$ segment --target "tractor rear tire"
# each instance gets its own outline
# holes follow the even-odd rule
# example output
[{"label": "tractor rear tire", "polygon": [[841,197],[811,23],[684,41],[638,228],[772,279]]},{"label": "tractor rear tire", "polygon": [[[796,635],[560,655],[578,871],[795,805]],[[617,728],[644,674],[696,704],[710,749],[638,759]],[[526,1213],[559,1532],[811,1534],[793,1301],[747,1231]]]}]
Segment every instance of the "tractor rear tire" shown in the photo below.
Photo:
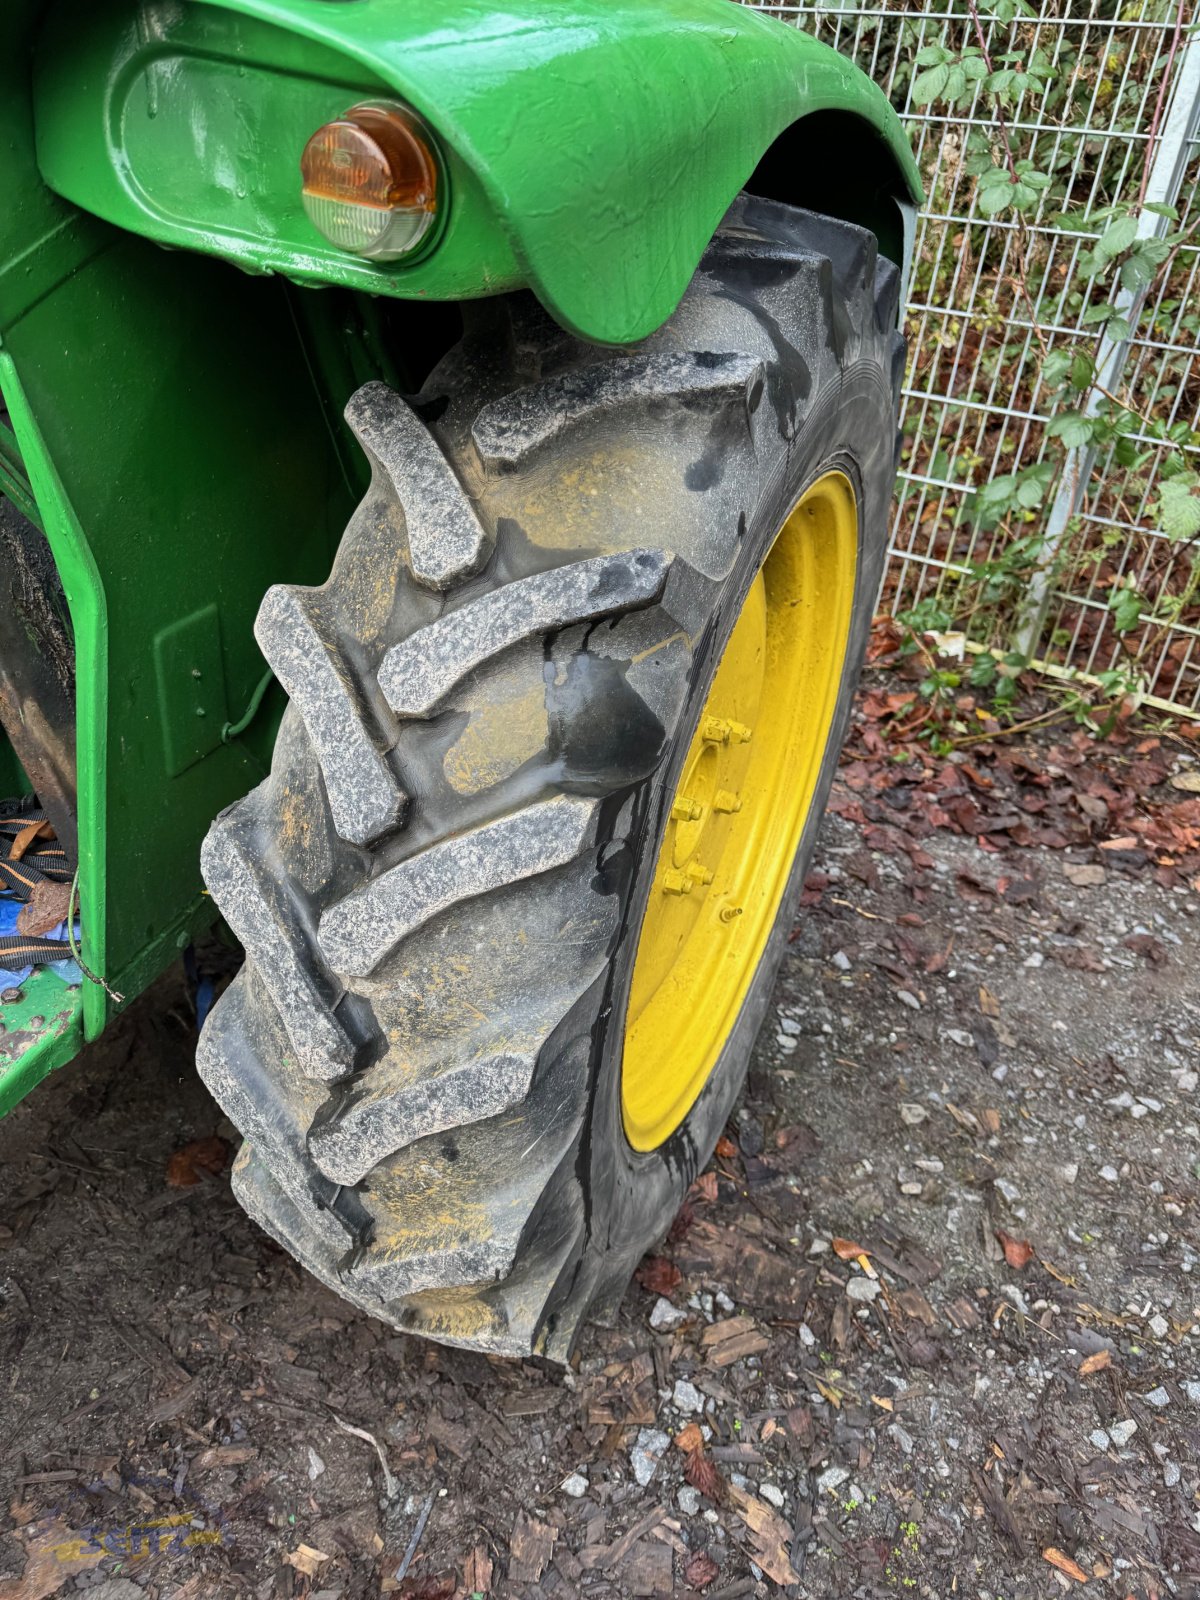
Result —
[{"label": "tractor rear tire", "polygon": [[[903,344],[896,332],[898,272],[861,228],[744,196],[724,220],[675,316],[637,348],[599,349],[568,336],[524,293],[475,306],[466,335],[409,402],[377,383],[354,395],[346,414],[372,465],[372,480],[322,588],[274,587],[263,600],[255,635],[290,697],[268,779],[216,820],[202,850],[205,880],[247,957],[204,1028],[197,1059],[206,1084],[245,1137],[232,1181],[247,1212],[331,1289],[397,1327],[455,1345],[566,1360],[585,1317],[616,1305],[640,1256],[663,1236],[734,1106],[790,928],[843,734],[883,569]],[[760,706],[765,734],[716,714],[720,693]]]}]

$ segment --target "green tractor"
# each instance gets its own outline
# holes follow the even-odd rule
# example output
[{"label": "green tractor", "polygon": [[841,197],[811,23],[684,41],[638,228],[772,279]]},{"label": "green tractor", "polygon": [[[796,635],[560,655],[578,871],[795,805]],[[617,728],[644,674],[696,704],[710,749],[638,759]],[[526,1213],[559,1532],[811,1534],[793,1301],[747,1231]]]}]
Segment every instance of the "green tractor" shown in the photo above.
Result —
[{"label": "green tractor", "polygon": [[639,1256],[663,1234],[732,1109],[788,934],[843,733],[883,569],[903,347],[897,324],[920,184],[902,130],[880,91],[829,48],[730,0],[5,0],[0,19],[0,716],[1,1110],[74,1054],[220,915],[246,953],[199,1035],[198,1071],[244,1138],[232,1182],[248,1213],[336,1292],[401,1329],[494,1352],[566,1358],[582,1320],[617,1301]]}]

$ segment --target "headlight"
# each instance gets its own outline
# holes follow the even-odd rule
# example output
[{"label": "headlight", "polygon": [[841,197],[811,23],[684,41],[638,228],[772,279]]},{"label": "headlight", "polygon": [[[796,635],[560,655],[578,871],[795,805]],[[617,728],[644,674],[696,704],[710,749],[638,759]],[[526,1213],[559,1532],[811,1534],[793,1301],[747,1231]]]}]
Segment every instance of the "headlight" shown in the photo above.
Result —
[{"label": "headlight", "polygon": [[351,107],[342,117],[319,128],[308,141],[301,159],[303,207],[312,223],[327,240],[339,248],[376,261],[394,260],[413,252],[433,225],[437,209],[440,173],[431,142],[417,118],[405,108],[385,102],[365,102]]}]

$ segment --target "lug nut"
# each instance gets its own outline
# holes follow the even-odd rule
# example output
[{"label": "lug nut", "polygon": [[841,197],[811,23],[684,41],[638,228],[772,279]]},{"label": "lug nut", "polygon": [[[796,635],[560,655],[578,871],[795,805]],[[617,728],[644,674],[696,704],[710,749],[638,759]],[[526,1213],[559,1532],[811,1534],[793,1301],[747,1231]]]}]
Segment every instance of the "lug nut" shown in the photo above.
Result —
[{"label": "lug nut", "polygon": [[697,885],[706,886],[712,883],[714,874],[711,870],[696,862],[691,862],[686,869],[686,873]]},{"label": "lug nut", "polygon": [[752,735],[752,729],[738,722],[720,718],[709,716],[704,719],[701,728],[701,736],[705,742],[717,744],[733,743],[737,744],[748,742]]},{"label": "lug nut", "polygon": [[693,880],[685,874],[675,870],[669,870],[663,875],[662,886],[663,892],[675,895],[682,895],[691,894],[693,887]]},{"label": "lug nut", "polygon": [[671,819],[679,822],[698,821],[704,812],[702,806],[685,796],[680,795],[676,797],[672,804],[671,811]]},{"label": "lug nut", "polygon": [[712,803],[714,811],[721,813],[735,813],[741,810],[742,804],[741,797],[731,791],[719,790],[714,797]]}]

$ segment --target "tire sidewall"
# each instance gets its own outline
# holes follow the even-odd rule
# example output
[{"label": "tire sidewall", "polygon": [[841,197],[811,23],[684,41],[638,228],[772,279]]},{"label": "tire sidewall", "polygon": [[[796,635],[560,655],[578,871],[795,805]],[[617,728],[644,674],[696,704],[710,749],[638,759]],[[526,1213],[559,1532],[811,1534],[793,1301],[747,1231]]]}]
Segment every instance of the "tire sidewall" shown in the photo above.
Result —
[{"label": "tire sidewall", "polygon": [[[711,625],[696,648],[696,664],[686,709],[673,733],[669,757],[648,784],[641,830],[634,844],[634,885],[612,966],[609,997],[593,1056],[595,1082],[584,1158],[590,1168],[590,1238],[582,1273],[595,1314],[605,1314],[620,1296],[638,1259],[665,1235],[697,1173],[709,1158],[742,1088],[755,1040],[769,1008],[847,728],[886,554],[887,518],[894,474],[894,409],[889,379],[879,366],[863,361],[841,374],[842,383],[818,396],[794,440],[784,440],[732,570],[717,596]],[[854,599],[838,695],[813,797],[777,915],[743,1005],[708,1080],[679,1128],[657,1149],[640,1153],[628,1143],[622,1117],[621,1083],[626,1014],[639,935],[674,794],[715,673],[753,581],[789,513],[813,482],[829,471],[842,471],[853,484],[859,512]]]}]

